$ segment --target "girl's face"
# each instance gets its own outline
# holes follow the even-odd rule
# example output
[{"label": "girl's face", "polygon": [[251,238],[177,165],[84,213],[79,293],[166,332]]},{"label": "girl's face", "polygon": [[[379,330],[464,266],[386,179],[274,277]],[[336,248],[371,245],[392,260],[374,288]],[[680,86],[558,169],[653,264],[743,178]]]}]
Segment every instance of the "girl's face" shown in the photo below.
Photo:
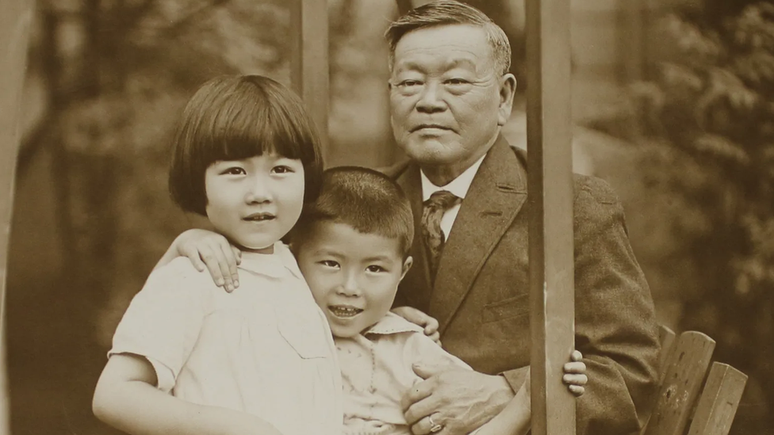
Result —
[{"label": "girl's face", "polygon": [[205,172],[205,187],[208,202],[206,208],[207,216],[218,232],[224,235],[234,243],[249,250],[265,253],[273,253],[273,244],[287,234],[297,221],[303,208],[304,190],[304,168],[300,160],[291,159],[274,154],[265,154],[241,160],[233,161],[218,161],[209,166]]}]

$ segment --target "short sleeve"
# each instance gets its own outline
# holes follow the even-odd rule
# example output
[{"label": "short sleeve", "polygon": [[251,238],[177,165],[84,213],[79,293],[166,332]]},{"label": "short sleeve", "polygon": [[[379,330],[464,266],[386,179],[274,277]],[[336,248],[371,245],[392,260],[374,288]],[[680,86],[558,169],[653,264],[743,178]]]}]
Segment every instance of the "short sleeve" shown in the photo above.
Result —
[{"label": "short sleeve", "polygon": [[407,341],[404,353],[404,360],[409,367],[416,363],[435,366],[440,366],[449,365],[458,368],[472,370],[470,366],[455,356],[449,353],[427,336],[420,332],[412,333]]},{"label": "short sleeve", "polygon": [[210,290],[197,271],[189,264],[182,264],[188,259],[179,259],[153,272],[140,292],[134,297],[117,328],[113,338],[113,345],[107,356],[122,353],[128,353],[145,357],[153,366],[157,376],[159,388],[168,392],[174,386],[174,382],[196,343],[204,319],[207,313]]}]

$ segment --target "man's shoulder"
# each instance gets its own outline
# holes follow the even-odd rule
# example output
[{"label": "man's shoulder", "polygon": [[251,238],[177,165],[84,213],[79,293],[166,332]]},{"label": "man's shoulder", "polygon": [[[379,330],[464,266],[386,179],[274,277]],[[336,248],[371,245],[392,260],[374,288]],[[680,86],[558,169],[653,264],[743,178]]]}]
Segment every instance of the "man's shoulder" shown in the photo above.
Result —
[{"label": "man's shoulder", "polygon": [[573,173],[574,187],[574,194],[576,206],[579,202],[590,201],[597,203],[610,205],[618,204],[619,200],[613,188],[603,179],[591,176]]}]

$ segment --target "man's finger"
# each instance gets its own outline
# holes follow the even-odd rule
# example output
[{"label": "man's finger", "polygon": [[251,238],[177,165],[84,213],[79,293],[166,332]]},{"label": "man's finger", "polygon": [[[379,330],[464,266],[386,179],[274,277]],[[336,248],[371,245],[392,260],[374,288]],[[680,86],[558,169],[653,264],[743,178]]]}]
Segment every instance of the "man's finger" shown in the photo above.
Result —
[{"label": "man's finger", "polygon": [[[429,434],[438,435],[442,435],[444,431],[445,427],[440,419],[441,419],[440,413],[434,413],[429,416],[426,416],[418,420],[415,424],[411,426],[411,430],[414,435],[424,435]],[[436,428],[435,433],[432,428]],[[436,425],[441,428],[439,430]]]},{"label": "man's finger", "polygon": [[412,365],[413,371],[420,377],[425,380],[429,378],[434,375],[447,371],[451,369],[455,369],[455,367],[449,364],[425,364],[420,362]]},{"label": "man's finger", "polygon": [[575,396],[580,396],[584,394],[585,392],[585,388],[581,386],[575,385],[571,385],[570,384],[569,389]]},{"label": "man's finger", "polygon": [[425,335],[429,336],[434,334],[438,332],[439,324],[439,323],[435,318],[427,316],[425,319],[426,323],[425,322],[424,329]]},{"label": "man's finger", "polygon": [[440,346],[441,346],[440,334],[436,331],[436,332],[429,335],[427,336],[433,341]]}]

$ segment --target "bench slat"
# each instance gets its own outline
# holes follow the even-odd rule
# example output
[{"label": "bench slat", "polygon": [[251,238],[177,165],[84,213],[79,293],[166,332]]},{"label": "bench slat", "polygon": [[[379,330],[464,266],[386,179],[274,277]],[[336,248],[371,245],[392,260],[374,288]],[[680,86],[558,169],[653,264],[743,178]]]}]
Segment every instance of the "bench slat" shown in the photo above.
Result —
[{"label": "bench slat", "polygon": [[712,366],[694,416],[688,435],[727,435],[729,431],[735,415],[748,378],[745,374],[729,365],[715,362]]},{"label": "bench slat", "polygon": [[705,334],[694,331],[688,331],[681,334],[671,355],[669,356],[665,374],[654,409],[645,431],[645,435],[683,435],[694,404],[698,396],[708,368],[715,345],[715,341]]}]

